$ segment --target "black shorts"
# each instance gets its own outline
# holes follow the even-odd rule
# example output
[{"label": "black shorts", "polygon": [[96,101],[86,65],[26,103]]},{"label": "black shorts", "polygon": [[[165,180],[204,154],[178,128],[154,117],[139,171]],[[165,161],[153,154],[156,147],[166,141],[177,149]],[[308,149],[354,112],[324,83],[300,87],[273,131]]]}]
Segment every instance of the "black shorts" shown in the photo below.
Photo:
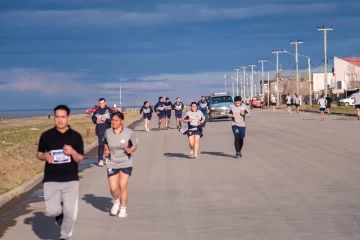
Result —
[{"label": "black shorts", "polygon": [[271,105],[274,106],[276,106],[276,102],[274,103],[273,101]]},{"label": "black shorts", "polygon": [[291,104],[287,104],[288,107],[293,105]]},{"label": "black shorts", "polygon": [[331,105],[327,105],[326,108],[330,109],[331,107]]},{"label": "black shorts", "polygon": [[299,104],[295,104],[295,107],[299,107]]},{"label": "black shorts", "polygon": [[358,105],[355,105],[355,109],[360,109],[360,104],[356,104]]},{"label": "black shorts", "polygon": [[195,135],[203,136],[202,135],[202,131],[198,130],[188,130],[187,133],[188,137]]},{"label": "black shorts", "polygon": [[115,176],[113,175],[119,174],[120,171],[130,176],[131,176],[133,167],[127,167],[129,168],[124,168],[116,169],[108,168],[107,171],[108,177]]},{"label": "black shorts", "polygon": [[144,114],[143,117],[144,119],[148,119],[150,121],[152,117],[152,115],[150,114]]}]

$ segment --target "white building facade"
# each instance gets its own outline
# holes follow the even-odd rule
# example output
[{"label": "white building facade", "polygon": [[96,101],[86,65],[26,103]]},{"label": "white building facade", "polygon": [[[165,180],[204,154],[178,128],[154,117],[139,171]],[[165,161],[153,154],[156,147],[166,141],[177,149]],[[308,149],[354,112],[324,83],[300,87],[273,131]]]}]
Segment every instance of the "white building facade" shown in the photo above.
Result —
[{"label": "white building facade", "polygon": [[[313,92],[315,93],[319,93],[320,91],[324,91],[325,87],[324,89],[325,74],[323,73],[313,73],[313,77],[312,75],[313,81]],[[335,78],[332,73],[328,73],[327,76],[327,85],[330,86],[331,86],[331,84],[335,82]]]},{"label": "white building facade", "polygon": [[358,88],[359,88],[360,68],[360,58],[356,57],[352,58],[342,58],[334,57],[334,74],[336,83],[336,87],[333,89],[333,93],[336,94],[341,94],[345,92],[347,90],[352,90]]}]

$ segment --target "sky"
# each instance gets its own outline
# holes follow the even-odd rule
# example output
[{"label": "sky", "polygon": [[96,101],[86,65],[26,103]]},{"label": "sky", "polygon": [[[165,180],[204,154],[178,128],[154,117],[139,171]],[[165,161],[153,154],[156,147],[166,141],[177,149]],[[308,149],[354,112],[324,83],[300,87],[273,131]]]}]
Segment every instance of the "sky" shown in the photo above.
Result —
[{"label": "sky", "polygon": [[[71,107],[92,107],[100,97],[105,97],[109,105],[120,102],[119,87],[121,82],[123,91],[122,106],[142,105],[143,101],[148,100],[155,105],[159,96],[170,97],[173,101],[178,96],[186,103],[212,93],[231,90],[231,76],[236,76],[234,68],[251,64],[257,64],[256,71],[260,69],[258,59],[267,59],[274,64],[276,60],[272,50],[285,50],[294,53],[296,48],[289,41],[303,40],[303,44],[299,45],[299,54],[311,56],[313,71],[323,71],[324,47],[324,33],[317,30],[317,26],[334,27],[333,31],[328,32],[327,45],[330,68],[333,63],[332,56],[343,57],[360,56],[360,3],[356,0],[333,1],[305,0],[300,1],[290,0],[238,0],[173,0],[161,1],[135,0],[129,1],[115,0],[3,0],[0,3],[0,110],[31,109],[47,109],[59,104],[67,104]],[[295,61],[293,56],[280,54],[279,61],[284,72],[290,75],[295,75]],[[274,76],[275,66],[265,62],[264,71]],[[299,66],[302,71],[306,71],[308,59],[299,57]],[[227,85],[225,90],[224,73],[227,77]]]}]

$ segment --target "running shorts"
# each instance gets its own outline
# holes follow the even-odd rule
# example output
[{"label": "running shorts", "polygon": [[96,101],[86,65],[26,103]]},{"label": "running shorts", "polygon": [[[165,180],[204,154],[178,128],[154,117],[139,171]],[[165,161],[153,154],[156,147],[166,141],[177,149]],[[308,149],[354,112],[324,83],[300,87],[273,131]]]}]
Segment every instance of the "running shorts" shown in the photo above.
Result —
[{"label": "running shorts", "polygon": [[355,109],[360,109],[360,104],[356,104],[358,105],[355,105]]},{"label": "running shorts", "polygon": [[325,108],[320,108],[320,112],[325,112]]},{"label": "running shorts", "polygon": [[272,106],[276,106],[276,102],[272,102]]},{"label": "running shorts", "polygon": [[325,105],[327,106],[325,107],[330,109],[331,107],[331,105]]},{"label": "running shorts", "polygon": [[176,110],[175,113],[175,117],[179,119],[182,119],[183,112],[180,110]]},{"label": "running shorts", "polygon": [[299,104],[295,104],[295,107],[299,107]]},{"label": "running shorts", "polygon": [[166,118],[170,119],[171,117],[171,111],[167,112],[166,113]]},{"label": "running shorts", "polygon": [[151,114],[144,114],[143,117],[145,119],[151,120],[152,116]]},{"label": "running shorts", "polygon": [[187,133],[188,137],[195,135],[203,136],[202,135],[202,130],[201,132],[198,128],[197,130],[188,130]]},{"label": "running shorts", "polygon": [[124,168],[116,169],[108,168],[107,171],[108,177],[115,176],[113,175],[119,174],[120,171],[130,176],[131,176],[133,167],[127,167],[129,168]]},{"label": "running shorts", "polygon": [[245,138],[246,128],[247,127],[242,127],[234,125],[232,125],[232,130],[234,135],[239,134],[240,134],[241,139],[242,138]]},{"label": "running shorts", "polygon": [[159,112],[158,117],[160,119],[166,118],[166,113],[164,112]]},{"label": "running shorts", "polygon": [[287,104],[288,107],[293,105],[291,104]]}]

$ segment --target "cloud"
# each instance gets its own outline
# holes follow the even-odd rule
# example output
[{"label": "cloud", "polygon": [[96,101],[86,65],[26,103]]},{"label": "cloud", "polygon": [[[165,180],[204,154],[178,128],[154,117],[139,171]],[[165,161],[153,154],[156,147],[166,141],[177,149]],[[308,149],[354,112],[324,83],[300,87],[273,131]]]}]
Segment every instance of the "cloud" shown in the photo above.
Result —
[{"label": "cloud", "polygon": [[157,6],[155,11],[142,12],[118,10],[100,9],[62,10],[38,10],[32,11],[28,10],[8,11],[4,11],[0,13],[0,24],[6,26],[61,26],[65,27],[76,26],[80,26],[95,27],[99,26],[122,27],[145,27],[157,25],[167,25],[171,23],[187,23],[217,21],[230,20],[236,20],[264,16],[273,16],[285,14],[299,15],[323,12],[330,12],[336,10],[338,4],[330,3],[325,4],[295,4],[291,5],[279,4],[268,4],[239,8],[213,8],[197,4],[188,4],[176,5],[162,4]]}]

